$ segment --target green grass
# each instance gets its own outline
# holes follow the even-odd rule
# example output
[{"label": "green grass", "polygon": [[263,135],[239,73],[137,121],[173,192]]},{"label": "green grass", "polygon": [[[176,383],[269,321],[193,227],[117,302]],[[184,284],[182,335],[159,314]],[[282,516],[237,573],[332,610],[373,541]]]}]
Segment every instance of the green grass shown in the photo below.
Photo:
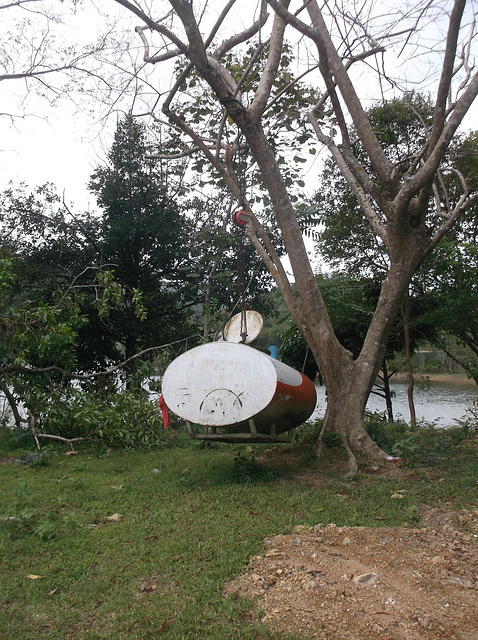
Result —
[{"label": "green grass", "polygon": [[[271,634],[260,622],[260,615],[252,603],[220,594],[226,582],[240,573],[250,557],[258,553],[265,536],[291,532],[295,526],[322,523],[371,526],[416,525],[418,509],[422,503],[453,509],[478,505],[476,438],[469,436],[432,467],[405,469],[392,475],[376,470],[364,471],[352,482],[342,480],[342,453],[334,447],[320,464],[300,447],[277,447],[267,464],[259,463],[244,446],[220,445],[205,449],[195,443],[180,449],[161,449],[155,452],[85,450],[74,456],[65,455],[66,450],[59,447],[30,467],[10,460],[0,462],[0,636],[2,640],[55,639],[217,639],[291,640],[291,636]],[[25,452],[7,450],[4,444],[0,457],[16,457]],[[115,513],[122,517],[114,523],[106,519]],[[401,489],[404,499],[390,498]],[[254,450],[257,456],[266,449],[261,446]],[[297,471],[305,472],[299,479],[294,475]]]}]

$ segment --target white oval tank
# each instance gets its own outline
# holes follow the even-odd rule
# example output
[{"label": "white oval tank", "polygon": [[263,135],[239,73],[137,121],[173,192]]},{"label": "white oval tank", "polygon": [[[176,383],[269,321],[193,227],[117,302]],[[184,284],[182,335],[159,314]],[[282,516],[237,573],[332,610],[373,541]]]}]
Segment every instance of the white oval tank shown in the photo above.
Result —
[{"label": "white oval tank", "polygon": [[313,382],[292,368],[247,345],[224,342],[216,342],[194,348],[178,357],[168,367],[163,377],[162,393],[169,409],[188,422],[209,427],[220,427],[230,432],[250,432],[252,418],[254,423],[252,427],[260,434],[274,433],[279,434],[294,428],[306,420],[313,413],[316,402],[316,392]]}]

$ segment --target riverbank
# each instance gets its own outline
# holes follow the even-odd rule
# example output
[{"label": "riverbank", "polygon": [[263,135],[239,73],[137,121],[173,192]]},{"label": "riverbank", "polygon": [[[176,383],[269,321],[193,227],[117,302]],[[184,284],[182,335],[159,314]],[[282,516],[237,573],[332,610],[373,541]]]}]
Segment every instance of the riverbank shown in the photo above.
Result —
[{"label": "riverbank", "polygon": [[[425,382],[429,382],[435,384],[443,384],[465,388],[476,389],[478,390],[478,386],[476,385],[475,381],[467,377],[466,374],[438,373],[431,373],[426,372],[422,373],[414,373],[414,382],[418,384]],[[407,382],[407,374],[404,372],[395,373],[390,380],[398,382]]]},{"label": "riverbank", "polygon": [[[458,421],[467,419],[469,410],[477,406],[478,396],[478,386],[462,374],[417,374],[415,378],[414,399],[417,420],[443,427],[455,426]],[[394,418],[408,421],[410,416],[407,392],[407,380],[405,374],[396,374],[391,378],[390,383]],[[310,420],[324,417],[327,401],[324,387],[316,386],[317,402],[315,410]],[[385,401],[382,396],[372,393],[369,398],[367,405],[367,412],[385,413],[386,409]]]}]

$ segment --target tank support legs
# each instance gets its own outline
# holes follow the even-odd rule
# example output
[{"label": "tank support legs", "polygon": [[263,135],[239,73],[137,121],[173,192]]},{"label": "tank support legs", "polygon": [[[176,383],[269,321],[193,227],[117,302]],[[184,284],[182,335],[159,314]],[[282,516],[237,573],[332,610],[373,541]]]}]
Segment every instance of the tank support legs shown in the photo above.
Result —
[{"label": "tank support legs", "polygon": [[196,432],[193,424],[188,421],[186,421],[188,432],[191,438],[196,438]]},{"label": "tank support legs", "polygon": [[[280,438],[276,433],[276,424],[274,423],[271,425],[269,433],[258,433],[254,418],[248,420],[250,432],[226,433],[218,433],[216,427],[204,428],[203,433],[198,433],[197,428],[199,426],[185,420],[187,426],[188,432],[192,439],[229,442],[270,442],[285,443],[291,441]],[[288,436],[295,431],[293,429]]]},{"label": "tank support legs", "polygon": [[253,418],[251,418],[248,420],[251,434],[256,435],[257,435],[257,429]]}]

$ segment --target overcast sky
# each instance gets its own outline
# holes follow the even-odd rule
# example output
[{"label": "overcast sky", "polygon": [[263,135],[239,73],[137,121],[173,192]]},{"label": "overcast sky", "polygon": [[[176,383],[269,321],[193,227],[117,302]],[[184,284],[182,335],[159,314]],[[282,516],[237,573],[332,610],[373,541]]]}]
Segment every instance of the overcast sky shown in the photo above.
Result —
[{"label": "overcast sky", "polygon": [[[33,186],[49,181],[56,185],[60,193],[64,191],[67,202],[75,202],[80,208],[87,208],[93,200],[86,190],[86,185],[94,168],[105,159],[105,150],[110,147],[116,122],[115,113],[106,122],[101,104],[81,95],[81,83],[68,95],[62,95],[61,86],[65,79],[58,74],[45,77],[48,82],[60,88],[58,95],[50,92],[48,97],[38,95],[43,86],[37,81],[5,80],[0,83],[0,189],[10,181],[17,182],[24,181]],[[133,18],[113,1],[106,4],[110,17],[105,16],[95,2],[87,1],[76,4],[76,15],[68,15],[56,24],[28,11],[16,8],[1,12],[0,25],[0,62],[2,62],[2,48],[8,51],[8,34],[22,34],[21,19],[35,21],[36,31],[25,29],[28,36],[24,50],[12,55],[9,71],[19,69],[33,59],[36,46],[47,31],[52,43],[49,49],[60,48],[63,41],[79,49],[98,40],[109,26],[124,17],[118,26],[127,31],[131,40],[136,42]],[[47,63],[56,64],[53,55]],[[50,5],[60,8],[56,0]],[[126,101],[122,109],[128,109]],[[64,4],[61,8],[73,6]],[[106,67],[99,72],[108,71]]]},{"label": "overcast sky", "polygon": [[[54,183],[60,193],[65,192],[66,201],[75,203],[80,208],[94,208],[94,200],[87,190],[86,185],[94,168],[104,161],[112,140],[118,114],[130,108],[131,102],[127,99],[117,105],[118,109],[106,121],[102,120],[101,105],[86,102],[81,96],[75,96],[76,106],[66,98],[59,97],[55,106],[51,106],[47,100],[35,97],[32,87],[40,85],[32,81],[28,84],[22,80],[8,80],[0,83],[0,190],[11,181],[15,183],[23,181],[33,186],[49,181]],[[20,19],[38,20],[39,30],[46,25],[58,42],[65,40],[78,46],[93,42],[103,34],[108,24],[116,24],[115,33],[124,32],[131,42],[124,67],[130,62],[142,59],[143,47],[133,28],[140,22],[137,18],[111,0],[105,4],[87,0],[77,4],[76,14],[66,18],[56,25],[29,11],[29,5],[25,5],[26,10],[15,8],[1,13],[0,26],[0,64],[2,60],[2,41],[7,49],[5,34],[19,32]],[[250,20],[260,0],[241,0],[231,14],[240,31],[245,19]],[[170,86],[171,62],[161,66],[161,73],[149,65],[150,73],[155,73],[154,86],[163,91]],[[215,11],[219,6],[215,0],[210,6]],[[246,6],[252,12],[245,18],[244,11]],[[25,57],[33,57],[31,50]],[[14,118],[4,114],[14,114]]]},{"label": "overcast sky", "polygon": [[17,183],[24,181],[33,186],[49,182],[54,183],[60,193],[65,192],[65,198],[68,203],[74,202],[82,208],[88,208],[89,201],[86,186],[93,169],[98,163],[98,139],[88,140],[88,136],[83,133],[86,128],[86,123],[74,117],[64,118],[59,108],[58,115],[53,122],[39,119],[17,123],[16,129],[1,133],[2,147],[0,155],[0,171],[1,189],[10,181]]},{"label": "overcast sky", "polygon": [[[0,115],[0,189],[5,188],[9,181],[17,183],[23,180],[32,186],[38,185],[48,181],[54,183],[60,193],[64,192],[66,201],[82,209],[95,207],[94,200],[85,187],[94,168],[105,159],[106,151],[110,146],[116,122],[116,114],[112,114],[107,123],[100,125],[93,115],[85,113],[89,107],[94,113],[94,106],[83,102],[77,109],[66,98],[60,98],[55,106],[51,106],[45,99],[34,99],[32,92],[24,107],[26,116],[12,119],[6,115]],[[102,18],[92,3],[82,3],[82,13],[76,16],[77,23],[63,24],[61,28],[68,34],[75,33],[75,40],[80,43],[82,38],[86,41],[86,35],[91,39],[105,27]],[[22,114],[22,108],[18,106],[23,96],[28,95],[24,81],[3,81],[0,85],[0,114]],[[476,103],[465,122],[467,128],[476,128],[478,124],[478,107]],[[131,37],[140,50],[140,44],[133,32],[136,19],[121,11],[127,21]],[[118,10],[118,6],[111,2],[106,5],[108,9]],[[257,0],[247,0],[255,5]],[[126,101],[124,105],[125,110],[129,106]],[[166,79],[161,78],[162,83],[166,83]],[[83,28],[88,23],[88,29]]]}]

